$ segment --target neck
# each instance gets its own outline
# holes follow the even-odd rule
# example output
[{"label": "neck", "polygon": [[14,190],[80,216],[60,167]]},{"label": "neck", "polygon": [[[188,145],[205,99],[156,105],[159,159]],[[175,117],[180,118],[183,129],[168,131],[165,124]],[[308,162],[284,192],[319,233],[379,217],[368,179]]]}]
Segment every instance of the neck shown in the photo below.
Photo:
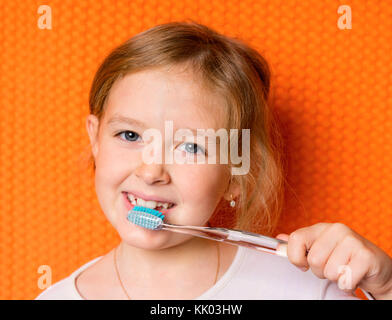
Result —
[{"label": "neck", "polygon": [[191,279],[190,275],[199,274],[200,276],[215,277],[217,265],[217,247],[218,243],[197,237],[192,237],[191,239],[178,245],[166,248],[154,249],[146,249],[134,247],[129,245],[124,242],[121,242],[117,252],[120,272],[125,281],[139,282],[145,285],[153,285],[159,283],[175,281],[179,282]]}]

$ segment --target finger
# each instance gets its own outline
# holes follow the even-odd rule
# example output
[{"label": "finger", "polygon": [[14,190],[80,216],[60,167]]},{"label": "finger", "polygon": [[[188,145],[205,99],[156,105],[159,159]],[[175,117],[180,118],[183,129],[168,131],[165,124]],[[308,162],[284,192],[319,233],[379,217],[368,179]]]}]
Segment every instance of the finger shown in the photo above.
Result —
[{"label": "finger", "polygon": [[324,270],[324,274],[326,278],[337,283],[338,287],[342,290],[349,292],[354,290],[367,273],[370,267],[370,263],[371,259],[370,254],[370,250],[363,246],[356,237],[351,236],[347,236],[337,246],[329,258]]},{"label": "finger", "polygon": [[288,241],[289,237],[289,235],[287,234],[278,234],[276,237],[276,238],[284,241]]},{"label": "finger", "polygon": [[307,253],[310,248],[315,240],[318,236],[329,224],[325,223],[319,223],[312,226],[299,229],[290,234],[289,238],[288,243],[287,253],[289,261],[298,267],[304,270],[309,268],[307,257]]},{"label": "finger", "polygon": [[[339,223],[335,223],[330,225],[322,231],[319,237],[315,240],[310,249],[308,253],[307,260],[310,267],[313,273],[320,278],[325,278],[325,274],[324,271],[327,263],[331,255],[334,251],[338,245],[347,235],[350,231],[350,229],[344,225]],[[351,252],[347,252],[348,256]]]},{"label": "finger", "polygon": [[345,241],[343,241],[337,245],[328,259],[324,269],[324,277],[334,282],[338,282],[339,276],[346,272],[345,268],[346,268],[350,260],[352,251]]},{"label": "finger", "polygon": [[341,290],[348,291],[352,291],[356,289],[360,284],[367,274],[370,268],[370,262],[373,256],[370,250],[366,248],[357,251],[352,254],[349,262],[340,275],[338,279],[338,286]]}]

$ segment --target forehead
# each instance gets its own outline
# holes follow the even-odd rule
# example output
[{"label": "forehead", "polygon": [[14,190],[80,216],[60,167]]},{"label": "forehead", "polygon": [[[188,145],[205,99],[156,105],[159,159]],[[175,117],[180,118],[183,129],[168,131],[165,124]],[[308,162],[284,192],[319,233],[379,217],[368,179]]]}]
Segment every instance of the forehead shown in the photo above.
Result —
[{"label": "forehead", "polygon": [[216,92],[207,88],[197,75],[190,71],[179,67],[172,67],[170,68],[158,68],[145,70],[126,75],[115,82],[110,91],[107,102],[105,114],[107,119],[113,114],[132,115],[135,117],[146,117],[152,113],[155,118],[171,120],[189,125],[195,128],[221,128],[225,126],[227,116],[226,113],[226,102],[224,98]]}]

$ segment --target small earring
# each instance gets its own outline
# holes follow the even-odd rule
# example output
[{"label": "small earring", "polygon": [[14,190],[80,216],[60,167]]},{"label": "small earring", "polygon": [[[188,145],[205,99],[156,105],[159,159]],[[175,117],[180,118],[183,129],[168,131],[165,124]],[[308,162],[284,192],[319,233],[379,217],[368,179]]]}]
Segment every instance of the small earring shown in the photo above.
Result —
[{"label": "small earring", "polygon": [[235,207],[236,203],[233,199],[233,197],[231,194],[231,198],[232,200],[230,202],[230,206],[233,207]]}]

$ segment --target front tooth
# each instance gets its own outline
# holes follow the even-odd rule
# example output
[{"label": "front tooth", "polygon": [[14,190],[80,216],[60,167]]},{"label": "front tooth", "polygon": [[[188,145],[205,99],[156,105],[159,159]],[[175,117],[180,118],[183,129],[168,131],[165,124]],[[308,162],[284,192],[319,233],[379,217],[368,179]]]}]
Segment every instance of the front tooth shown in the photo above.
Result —
[{"label": "front tooth", "polygon": [[137,199],[137,205],[140,206],[149,207],[147,208],[153,209],[157,206],[157,202],[155,201],[146,201],[142,199]]},{"label": "front tooth", "polygon": [[137,198],[136,197],[136,202],[138,206],[144,206],[145,202],[143,199]]},{"label": "front tooth", "polygon": [[135,198],[133,195],[129,194],[128,197],[131,202],[133,205],[144,206],[149,208],[154,209],[157,207],[161,206],[165,209],[167,209],[168,208],[170,204],[168,203],[164,203],[153,201],[147,201],[143,199],[139,198]]},{"label": "front tooth", "polygon": [[155,209],[157,205],[156,201],[146,201],[145,204],[146,207],[153,209]]}]

